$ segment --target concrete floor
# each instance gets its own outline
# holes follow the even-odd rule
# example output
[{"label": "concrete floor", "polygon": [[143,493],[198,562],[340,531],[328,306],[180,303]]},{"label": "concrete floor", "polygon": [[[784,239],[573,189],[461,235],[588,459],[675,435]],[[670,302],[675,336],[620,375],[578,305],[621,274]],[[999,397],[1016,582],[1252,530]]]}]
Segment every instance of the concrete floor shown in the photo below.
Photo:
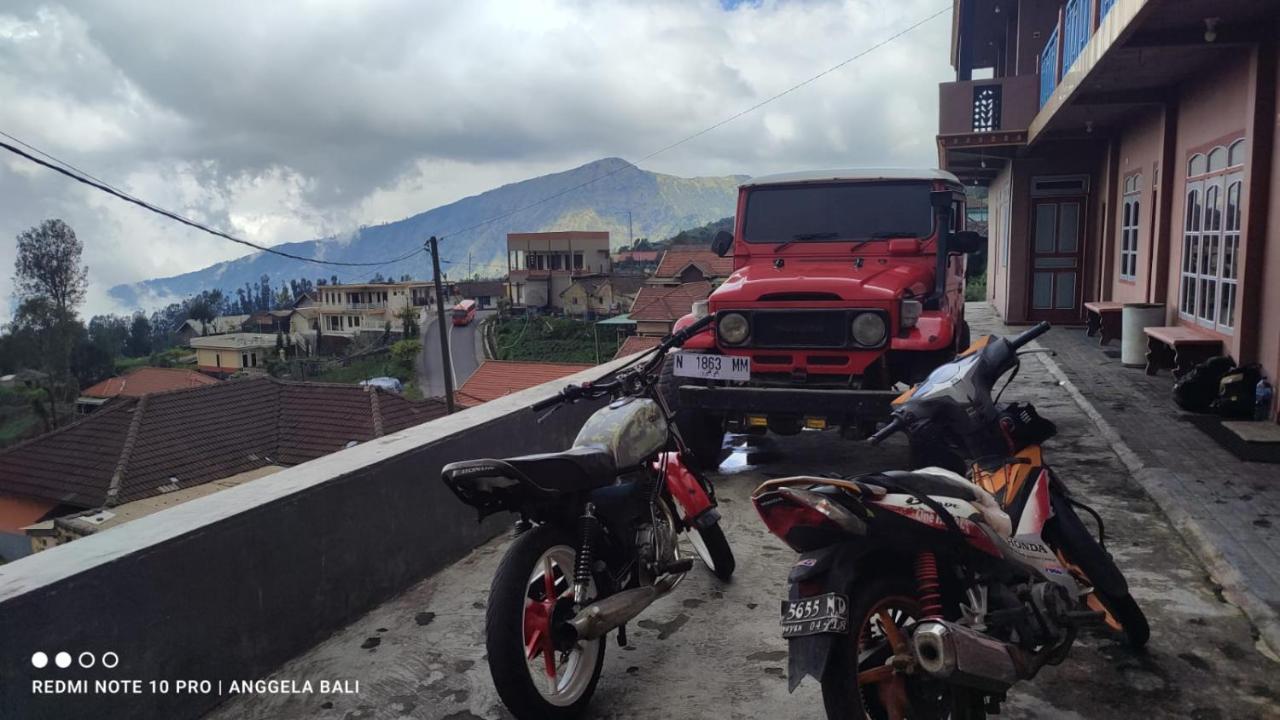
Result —
[{"label": "concrete floor", "polygon": [[[1106,520],[1108,542],[1152,624],[1150,650],[1137,656],[1106,637],[1081,637],[1066,662],[1013,689],[1000,718],[1280,718],[1280,665],[1257,648],[1254,630],[1239,609],[1227,603],[1164,516],[1126,473],[1111,450],[1094,438],[1095,427],[1035,357],[1029,357],[1006,399],[1032,400],[1042,414],[1058,423],[1059,436],[1046,445],[1047,458],[1074,490],[1099,510]],[[778,604],[794,554],[764,530],[748,500],[751,490],[768,477],[815,471],[853,473],[903,465],[906,448],[899,437],[877,451],[828,433],[806,433],[791,438],[767,439],[755,452],[734,451],[716,476],[726,531],[740,563],[733,582],[724,586],[698,567],[678,589],[652,606],[629,627],[630,647],[619,648],[611,641],[590,716],[601,718],[820,718],[820,693],[810,680],[789,696],[785,688],[786,645],[778,635]],[[483,619],[488,584],[508,541],[500,538],[380,607],[281,668],[274,677],[285,680],[359,680],[358,695],[260,695],[235,697],[210,716],[222,720],[246,718],[446,718],[453,720],[508,717],[492,686],[484,656]]]}]

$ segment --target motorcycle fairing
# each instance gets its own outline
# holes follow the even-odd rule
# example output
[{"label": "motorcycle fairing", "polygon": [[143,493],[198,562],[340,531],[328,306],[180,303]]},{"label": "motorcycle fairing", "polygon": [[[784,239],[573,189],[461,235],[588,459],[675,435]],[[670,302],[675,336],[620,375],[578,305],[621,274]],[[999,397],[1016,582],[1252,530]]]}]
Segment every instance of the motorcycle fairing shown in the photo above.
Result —
[{"label": "motorcycle fairing", "polygon": [[703,526],[720,518],[714,508],[714,504],[696,474],[684,464],[678,452],[667,452],[660,455],[653,465],[655,471],[664,472],[664,479],[670,494],[681,507],[681,516],[687,526]]}]

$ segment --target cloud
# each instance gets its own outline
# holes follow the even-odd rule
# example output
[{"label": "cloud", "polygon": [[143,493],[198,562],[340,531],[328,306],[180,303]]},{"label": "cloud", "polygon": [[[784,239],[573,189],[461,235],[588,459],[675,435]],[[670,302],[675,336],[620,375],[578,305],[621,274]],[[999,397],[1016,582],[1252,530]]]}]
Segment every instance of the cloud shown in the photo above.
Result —
[{"label": "cloud", "polygon": [[[940,8],[936,0],[759,1],[528,0],[520,2],[327,2],[227,0],[219,3],[89,2],[56,5],[10,0],[0,16],[0,127],[147,199],[253,240],[271,244],[346,233],[360,225],[389,221],[499,185],[610,155],[637,160],[839,62]],[[947,78],[948,24],[945,16],[763,109],[644,163],[645,168],[680,175],[750,174],[833,165],[933,165],[937,83]],[[9,157],[0,162],[0,265],[12,264],[12,235],[48,217],[65,217],[85,240],[91,283],[100,287],[186,271],[243,254],[241,247],[191,231]],[[105,293],[91,293],[91,310],[105,310]]]}]

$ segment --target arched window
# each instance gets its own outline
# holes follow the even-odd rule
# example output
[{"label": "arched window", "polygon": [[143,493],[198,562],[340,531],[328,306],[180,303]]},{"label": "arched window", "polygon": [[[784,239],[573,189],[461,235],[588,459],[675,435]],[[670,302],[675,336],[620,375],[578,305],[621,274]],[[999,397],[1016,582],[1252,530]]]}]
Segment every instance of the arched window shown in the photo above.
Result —
[{"label": "arched window", "polygon": [[1212,149],[1208,156],[1208,172],[1214,172],[1224,169],[1227,165],[1227,151],[1225,147],[1219,146]]},{"label": "arched window", "polygon": [[1228,156],[1228,165],[1233,167],[1245,164],[1246,140],[1240,139],[1231,144]]},{"label": "arched window", "polygon": [[1207,171],[1207,163],[1204,155],[1197,153],[1190,158],[1188,165],[1188,176],[1194,176],[1202,174]]},{"label": "arched window", "polygon": [[1135,280],[1137,274],[1141,200],[1141,174],[1134,174],[1125,178],[1123,186],[1125,191],[1123,198],[1119,249],[1120,247],[1119,270],[1120,278],[1124,280]]}]

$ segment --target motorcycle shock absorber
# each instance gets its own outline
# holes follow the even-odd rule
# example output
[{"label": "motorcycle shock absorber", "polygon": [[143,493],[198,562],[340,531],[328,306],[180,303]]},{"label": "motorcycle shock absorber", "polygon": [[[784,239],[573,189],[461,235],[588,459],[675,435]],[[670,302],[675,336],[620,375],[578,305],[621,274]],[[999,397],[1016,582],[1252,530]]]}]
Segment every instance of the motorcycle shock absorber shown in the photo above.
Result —
[{"label": "motorcycle shock absorber", "polygon": [[932,551],[923,551],[917,554],[914,565],[918,594],[924,619],[941,619],[942,613],[939,576],[936,557]]},{"label": "motorcycle shock absorber", "polygon": [[574,581],[574,603],[580,605],[585,603],[588,588],[592,575],[594,545],[599,534],[600,526],[599,520],[595,515],[595,506],[589,502],[579,520],[580,540],[580,546],[575,560]]}]

